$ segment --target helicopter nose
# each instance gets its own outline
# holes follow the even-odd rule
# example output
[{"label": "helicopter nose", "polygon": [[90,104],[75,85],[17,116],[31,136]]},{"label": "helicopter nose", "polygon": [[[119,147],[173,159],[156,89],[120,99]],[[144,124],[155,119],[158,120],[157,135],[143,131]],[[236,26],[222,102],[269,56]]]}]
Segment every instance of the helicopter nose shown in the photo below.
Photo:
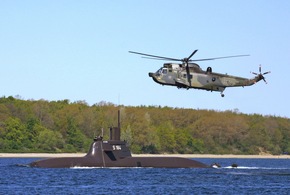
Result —
[{"label": "helicopter nose", "polygon": [[149,77],[153,77],[154,73],[151,72],[147,75],[149,75]]}]

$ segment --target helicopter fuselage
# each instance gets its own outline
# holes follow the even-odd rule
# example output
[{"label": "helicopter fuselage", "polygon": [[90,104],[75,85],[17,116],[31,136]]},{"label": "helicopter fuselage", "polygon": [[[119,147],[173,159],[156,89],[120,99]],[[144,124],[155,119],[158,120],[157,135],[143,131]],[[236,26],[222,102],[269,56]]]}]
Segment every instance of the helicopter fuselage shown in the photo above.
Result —
[{"label": "helicopter fuselage", "polygon": [[157,72],[153,73],[149,73],[149,77],[151,77],[156,82],[162,85],[166,85],[175,86],[178,88],[182,88],[191,89],[189,88],[200,89],[210,91],[217,91],[221,92],[221,96],[224,97],[223,91],[228,87],[239,87],[250,86],[262,80],[267,83],[265,79],[264,75],[271,73],[270,71],[262,73],[261,70],[261,64],[259,68],[259,73],[251,72],[256,76],[251,79],[241,77],[218,73],[212,72],[212,68],[208,67],[205,71],[201,69],[199,65],[192,62],[203,61],[238,57],[249,56],[247,55],[239,55],[209,58],[191,60],[192,56],[199,50],[195,50],[186,58],[181,59],[161,56],[154,55],[143,53],[138,52],[130,51],[129,52],[134,54],[141,55],[145,58],[160,60],[177,61],[183,63],[165,63]]},{"label": "helicopter fuselage", "polygon": [[179,88],[184,88],[188,89],[192,88],[205,90],[212,91],[216,91],[223,92],[226,87],[240,87],[249,86],[254,84],[260,80],[258,76],[252,79],[245,78],[224,74],[216,73],[212,72],[212,68],[208,67],[206,71],[201,69],[198,64],[194,63],[189,63],[187,67],[185,64],[169,63],[165,63],[157,72],[153,73],[149,73],[149,76],[156,82],[162,85],[166,85],[175,86]]}]

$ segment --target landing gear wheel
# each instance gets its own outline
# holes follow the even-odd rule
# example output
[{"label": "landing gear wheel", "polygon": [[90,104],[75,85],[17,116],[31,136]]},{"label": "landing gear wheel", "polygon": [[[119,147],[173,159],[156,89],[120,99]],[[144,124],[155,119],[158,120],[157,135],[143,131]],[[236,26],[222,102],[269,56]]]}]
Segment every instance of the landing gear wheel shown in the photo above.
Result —
[{"label": "landing gear wheel", "polygon": [[224,97],[226,95],[222,94],[221,93],[221,97]]}]

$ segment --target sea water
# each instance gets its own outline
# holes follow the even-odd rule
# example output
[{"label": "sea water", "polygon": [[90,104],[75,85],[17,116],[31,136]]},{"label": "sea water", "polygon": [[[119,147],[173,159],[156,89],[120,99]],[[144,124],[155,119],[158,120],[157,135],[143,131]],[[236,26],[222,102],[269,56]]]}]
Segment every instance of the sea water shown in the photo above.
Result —
[{"label": "sea water", "polygon": [[[202,158],[197,160],[207,164],[211,164],[215,162],[220,164],[221,168],[139,168],[80,168],[82,167],[49,169],[45,168],[32,168],[25,165],[38,159],[34,158],[0,158],[0,194],[102,194],[290,194],[290,159],[208,159]],[[238,164],[237,168],[230,167],[234,163]]]}]

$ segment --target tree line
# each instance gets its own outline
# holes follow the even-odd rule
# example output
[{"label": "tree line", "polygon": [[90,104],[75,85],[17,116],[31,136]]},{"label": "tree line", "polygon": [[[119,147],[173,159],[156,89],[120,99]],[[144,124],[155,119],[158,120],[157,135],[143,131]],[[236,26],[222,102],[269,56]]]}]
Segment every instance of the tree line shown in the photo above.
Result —
[{"label": "tree line", "polygon": [[257,114],[241,114],[237,110],[221,112],[210,110],[202,110],[152,106],[117,106],[108,102],[100,102],[90,106],[84,101],[71,102],[67,100],[54,101],[38,100],[23,100],[10,96],[0,98],[0,152],[86,152],[95,136],[104,133],[104,139],[109,139],[109,127],[117,126],[117,112],[119,108],[121,115],[121,139],[126,140],[133,153],[186,153],[209,154],[255,154],[266,153],[275,154],[290,153],[290,119],[276,116],[264,116]]}]

